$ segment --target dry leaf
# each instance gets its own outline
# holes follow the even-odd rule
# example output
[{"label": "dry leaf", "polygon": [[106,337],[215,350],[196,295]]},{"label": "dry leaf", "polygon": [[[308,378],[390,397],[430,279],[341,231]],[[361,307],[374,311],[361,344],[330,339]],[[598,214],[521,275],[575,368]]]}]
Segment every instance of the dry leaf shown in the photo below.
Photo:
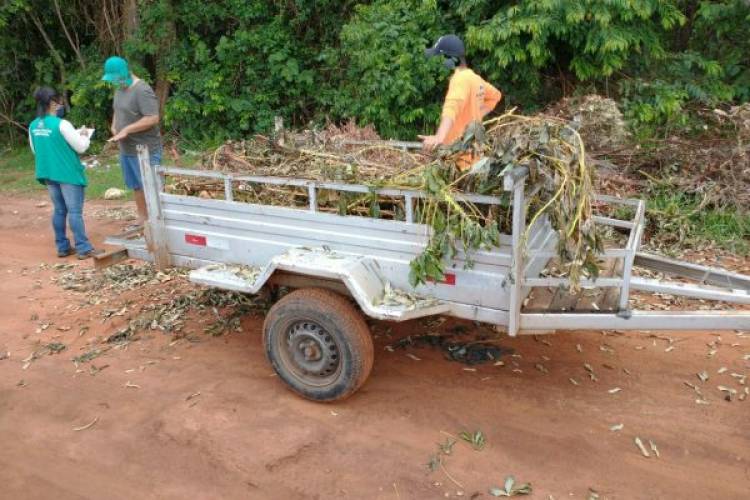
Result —
[{"label": "dry leaf", "polygon": [[644,457],[649,458],[650,458],[650,454],[639,437],[634,437],[634,441],[636,445],[639,449]]},{"label": "dry leaf", "polygon": [[95,424],[96,424],[98,420],[98,416],[94,418],[93,421],[88,424],[85,425],[80,427],[74,427],[73,430],[76,431],[80,431],[85,430],[91,427]]},{"label": "dry leaf", "polygon": [[650,448],[651,450],[655,455],[658,459],[660,456],[660,454],[658,448],[657,448],[655,443],[651,440],[649,440]]}]

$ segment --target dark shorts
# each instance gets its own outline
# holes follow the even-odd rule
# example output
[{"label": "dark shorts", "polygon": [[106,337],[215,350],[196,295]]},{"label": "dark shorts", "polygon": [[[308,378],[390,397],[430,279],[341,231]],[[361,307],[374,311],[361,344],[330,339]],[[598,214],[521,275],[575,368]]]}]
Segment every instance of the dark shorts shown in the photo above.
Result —
[{"label": "dark shorts", "polygon": [[[143,186],[137,155],[128,155],[121,153],[120,156],[120,161],[125,185],[130,189],[135,190],[141,190]],[[161,150],[151,153],[150,158],[150,163],[152,167],[160,166],[161,154]]]}]

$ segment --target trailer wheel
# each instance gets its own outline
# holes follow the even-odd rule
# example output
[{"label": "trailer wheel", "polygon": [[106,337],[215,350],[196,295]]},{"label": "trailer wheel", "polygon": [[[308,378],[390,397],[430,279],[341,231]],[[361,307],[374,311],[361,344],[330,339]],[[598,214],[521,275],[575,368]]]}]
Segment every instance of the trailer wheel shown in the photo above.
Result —
[{"label": "trailer wheel", "polygon": [[293,391],[308,399],[327,402],[344,399],[354,393],[366,380],[370,373],[374,359],[374,348],[369,330],[359,310],[344,297],[326,289],[310,288],[294,291],[284,297],[271,308],[265,320],[263,340],[266,354],[276,373]]}]

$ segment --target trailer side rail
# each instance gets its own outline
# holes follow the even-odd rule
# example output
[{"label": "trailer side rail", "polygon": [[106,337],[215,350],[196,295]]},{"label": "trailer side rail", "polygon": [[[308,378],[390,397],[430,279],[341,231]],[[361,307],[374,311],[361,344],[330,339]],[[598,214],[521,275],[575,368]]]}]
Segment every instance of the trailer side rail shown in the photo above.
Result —
[{"label": "trailer side rail", "polygon": [[[147,152],[144,147],[139,153],[149,211],[145,243],[132,243],[127,249],[132,255],[151,260],[161,267],[171,264],[197,266],[220,262],[242,263],[244,257],[235,253],[223,255],[185,253],[186,228],[204,228],[213,237],[244,238],[260,230],[259,236],[253,236],[255,243],[270,246],[264,250],[269,261],[273,253],[304,244],[300,233],[317,234],[317,244],[347,246],[345,232],[347,227],[359,233],[346,237],[359,239],[360,251],[389,254],[373,258],[374,262],[385,265],[384,275],[395,281],[403,280],[403,266],[427,235],[417,236],[413,228],[424,227],[416,222],[415,201],[430,196],[419,190],[368,187],[363,185],[266,176],[241,175],[162,166],[150,169]],[[517,168],[505,174],[503,187],[512,197],[512,230],[510,235],[501,235],[500,248],[473,253],[480,270],[458,272],[471,273],[452,293],[431,285],[421,291],[439,292],[451,307],[447,314],[506,325],[511,336],[530,331],[576,328],[666,329],[677,328],[750,328],[750,314],[737,311],[698,311],[663,314],[629,310],[629,300],[632,289],[750,305],[750,278],[724,271],[643,254],[639,250],[645,224],[645,203],[640,200],[596,196],[599,203],[629,207],[634,215],[626,220],[600,215],[593,217],[597,224],[627,231],[627,242],[620,248],[608,248],[599,254],[602,259],[615,259],[620,265],[615,275],[581,280],[582,288],[609,288],[616,292],[616,310],[609,312],[524,311],[524,302],[531,290],[548,287],[569,288],[569,279],[562,277],[539,277],[540,273],[555,256],[556,235],[547,222],[537,223],[525,241],[529,197],[526,192],[527,168]],[[318,214],[318,190],[380,195],[404,199],[404,222]],[[307,208],[287,208],[261,204],[223,204],[234,201],[235,184],[242,182],[303,188],[308,192]],[[224,200],[201,200],[163,193],[166,175],[215,179],[224,185]],[[633,276],[633,266],[648,267],[659,271],[700,281],[696,284],[651,280]],[[478,204],[501,205],[500,197],[464,193],[457,199]],[[298,217],[296,233],[288,221]],[[262,217],[269,217],[277,221],[266,225]],[[389,233],[404,236],[374,236]]]},{"label": "trailer side rail", "polygon": [[[579,285],[583,288],[613,288],[618,290],[617,307],[615,314],[595,311],[577,312],[550,311],[538,312],[523,312],[523,290],[538,288],[569,288],[571,284],[567,277],[534,277],[525,272],[524,259],[540,257],[540,252],[527,249],[519,231],[526,226],[526,212],[515,207],[526,206],[523,201],[525,177],[521,171],[512,178],[506,178],[505,189],[514,193],[513,243],[513,285],[511,290],[508,333],[512,336],[525,332],[552,331],[560,329],[599,329],[603,328],[700,330],[710,328],[733,329],[750,328],[750,311],[682,311],[676,312],[636,311],[629,309],[630,290],[676,295],[699,299],[750,305],[750,277],[723,270],[646,254],[639,251],[645,225],[645,202],[637,199],[625,199],[604,195],[596,195],[595,200],[604,204],[625,206],[634,210],[631,220],[623,220],[610,217],[594,216],[596,224],[628,230],[627,243],[621,248],[609,248],[599,253],[599,257],[619,260],[619,274],[614,276],[580,280]],[[635,265],[683,278],[695,280],[698,284],[649,279],[632,275]],[[544,252],[541,257],[554,259],[555,253]]]}]

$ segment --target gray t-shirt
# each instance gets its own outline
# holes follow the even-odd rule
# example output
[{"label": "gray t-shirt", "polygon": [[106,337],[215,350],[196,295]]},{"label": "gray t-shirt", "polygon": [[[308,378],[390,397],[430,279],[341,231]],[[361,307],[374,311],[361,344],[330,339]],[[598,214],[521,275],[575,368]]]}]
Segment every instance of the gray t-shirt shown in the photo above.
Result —
[{"label": "gray t-shirt", "polygon": [[[135,84],[125,90],[119,89],[115,91],[113,107],[114,111],[114,128],[118,131],[146,116],[159,115],[159,102],[152,88],[144,81],[138,80]],[[151,153],[161,150],[161,142],[159,126],[157,125],[149,129],[128,135],[125,139],[120,141],[120,152],[127,155],[137,155],[136,146],[140,144],[146,145]]]}]

